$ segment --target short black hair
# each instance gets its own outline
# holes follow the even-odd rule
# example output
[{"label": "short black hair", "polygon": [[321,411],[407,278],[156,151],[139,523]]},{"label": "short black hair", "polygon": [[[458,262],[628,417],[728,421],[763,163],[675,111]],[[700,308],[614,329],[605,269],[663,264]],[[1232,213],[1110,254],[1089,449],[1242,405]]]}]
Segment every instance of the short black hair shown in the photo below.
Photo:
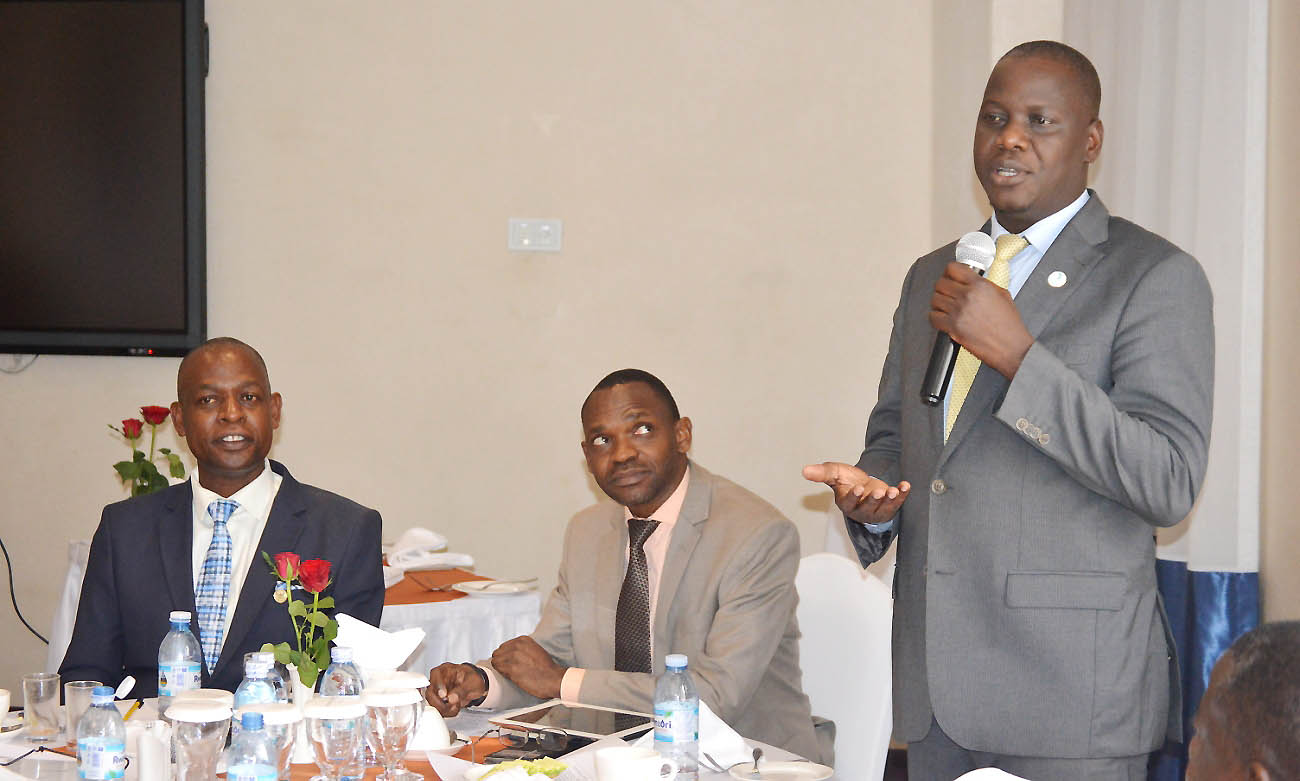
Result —
[{"label": "short black hair", "polygon": [[180,395],[180,378],[183,372],[185,364],[190,360],[191,356],[195,356],[207,350],[224,347],[244,350],[254,358],[267,382],[267,390],[270,390],[269,372],[265,361],[256,349],[240,340],[232,337],[223,336],[210,338],[191,350],[184,356],[178,369],[177,380],[177,387],[178,399]]},{"label": "short black hair", "polygon": [[1288,778],[1300,765],[1300,620],[1263,624],[1238,638],[1225,655],[1230,657],[1222,684],[1222,699],[1227,711],[1230,736],[1242,760],[1261,762],[1275,778]]},{"label": "short black hair", "polygon": [[680,414],[676,403],[671,393],[665,384],[658,378],[652,374],[643,370],[631,368],[626,368],[612,372],[599,381],[589,394],[583,405],[584,410],[587,403],[596,392],[617,386],[632,383],[645,383],[667,405],[672,421],[680,420]]},{"label": "short black hair", "polygon": [[1019,44],[1007,52],[1001,59],[1016,57],[1039,57],[1056,61],[1069,67],[1075,74],[1087,100],[1092,120],[1099,117],[1101,98],[1101,85],[1096,69],[1087,57],[1077,50],[1061,42],[1048,40],[1037,40]]}]

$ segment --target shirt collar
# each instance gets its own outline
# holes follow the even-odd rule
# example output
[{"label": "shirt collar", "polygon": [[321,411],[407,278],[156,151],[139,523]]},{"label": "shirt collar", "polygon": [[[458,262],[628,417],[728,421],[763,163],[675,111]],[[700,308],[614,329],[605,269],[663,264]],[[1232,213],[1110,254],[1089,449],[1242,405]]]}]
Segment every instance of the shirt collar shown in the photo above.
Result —
[{"label": "shirt collar", "polygon": [[207,512],[208,506],[214,501],[224,498],[234,501],[244,510],[256,517],[264,517],[274,492],[274,480],[269,460],[265,460],[263,471],[249,483],[229,497],[223,497],[201,485],[199,481],[199,467],[196,467],[190,478],[193,496],[194,515],[210,525],[211,519]]},{"label": "shirt collar", "polygon": [[[677,521],[685,499],[690,479],[690,471],[689,464],[678,485],[672,494],[651,514],[649,519],[658,521],[661,526],[672,526]],[[635,517],[627,506],[623,507],[625,520]]]},{"label": "shirt collar", "polygon": [[[1090,198],[1090,193],[1086,188],[1081,195],[1064,208],[1036,222],[1020,234],[1041,254],[1045,255],[1061,232],[1073,217],[1080,211]],[[995,240],[1002,235],[1009,233],[998,221],[995,213],[991,219],[991,238]]]}]

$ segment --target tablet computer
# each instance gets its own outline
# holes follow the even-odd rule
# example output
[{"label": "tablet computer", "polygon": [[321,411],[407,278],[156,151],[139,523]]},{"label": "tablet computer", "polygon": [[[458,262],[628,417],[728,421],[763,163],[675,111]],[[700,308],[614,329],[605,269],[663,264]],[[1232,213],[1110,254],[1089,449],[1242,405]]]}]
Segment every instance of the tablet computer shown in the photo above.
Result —
[{"label": "tablet computer", "polygon": [[653,728],[653,715],[632,711],[620,710],[554,699],[537,704],[504,712],[489,719],[491,723],[505,729],[518,730],[562,730],[569,735],[597,739],[608,737],[628,739],[640,736]]}]

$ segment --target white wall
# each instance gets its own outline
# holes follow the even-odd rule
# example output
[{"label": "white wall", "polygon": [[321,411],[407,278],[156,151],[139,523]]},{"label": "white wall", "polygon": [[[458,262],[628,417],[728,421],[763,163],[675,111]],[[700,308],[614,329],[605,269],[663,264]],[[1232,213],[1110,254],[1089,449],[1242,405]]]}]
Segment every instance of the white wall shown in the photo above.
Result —
[{"label": "white wall", "polygon": [[[210,0],[207,11],[212,43],[208,99],[209,334],[242,337],[262,350],[286,406],[274,454],[300,478],[381,509],[387,540],[414,524],[442,530],[489,575],[536,574],[551,585],[564,521],[595,497],[579,452],[578,406],[591,386],[609,370],[636,365],[661,375],[695,423],[696,458],[767,497],[799,524],[808,551],[821,546],[826,495],[798,477],[805,461],[857,456],[900,282],[910,260],[931,248],[931,17],[928,3],[705,0],[669,4],[386,1]],[[18,601],[41,630],[50,623],[67,540],[92,534],[101,505],[125,496],[109,466],[126,451],[103,425],[172,398],[177,360],[43,356],[22,375],[0,375],[0,440],[10,448],[0,471],[0,528],[14,558]],[[557,255],[511,254],[504,246],[510,216],[563,218],[565,250]],[[15,688],[22,671],[40,668],[45,652],[3,605],[0,686]]]}]

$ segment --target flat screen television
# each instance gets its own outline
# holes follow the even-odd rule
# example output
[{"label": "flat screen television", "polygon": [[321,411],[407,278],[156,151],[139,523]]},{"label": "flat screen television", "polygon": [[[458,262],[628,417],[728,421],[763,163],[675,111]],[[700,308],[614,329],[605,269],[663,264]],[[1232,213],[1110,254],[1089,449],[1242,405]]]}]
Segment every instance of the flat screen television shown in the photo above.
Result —
[{"label": "flat screen television", "polygon": [[205,339],[204,81],[208,56],[203,0],[0,0],[0,255],[0,353],[181,355]]}]

